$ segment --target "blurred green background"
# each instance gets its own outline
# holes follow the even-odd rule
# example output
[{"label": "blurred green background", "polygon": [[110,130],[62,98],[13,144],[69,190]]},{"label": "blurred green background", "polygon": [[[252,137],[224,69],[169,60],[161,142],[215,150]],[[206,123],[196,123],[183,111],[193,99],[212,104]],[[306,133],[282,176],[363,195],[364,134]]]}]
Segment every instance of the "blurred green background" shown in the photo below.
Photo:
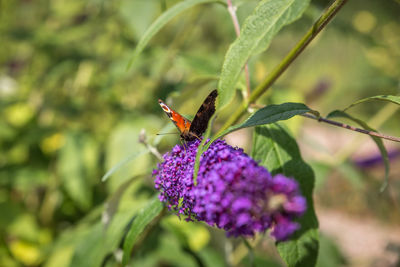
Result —
[{"label": "blurred green background", "polygon": [[[176,131],[156,103],[159,97],[183,114],[193,115],[204,97],[216,86],[225,53],[235,36],[230,16],[223,4],[200,5],[177,17],[156,35],[145,50],[128,70],[127,66],[137,42],[152,22],[164,11],[179,1],[168,0],[87,0],[0,0],[0,266],[115,266],[120,256],[118,248],[125,230],[132,217],[154,193],[151,172],[158,161],[153,155],[145,154],[124,166],[104,184],[99,180],[109,169],[133,153],[146,151],[146,147],[138,142],[140,131],[145,128],[147,141],[164,153],[178,142],[178,135],[155,136],[159,133]],[[351,266],[390,266],[377,264],[399,264],[400,238],[400,178],[400,148],[393,143],[385,143],[392,157],[389,189],[383,194],[378,194],[384,171],[377,150],[368,137],[297,118],[289,121],[290,127],[298,138],[306,161],[311,163],[316,173],[317,183],[315,198],[322,231],[320,266],[340,266],[346,263]],[[400,4],[392,0],[377,1],[351,0],[338,15],[277,82],[260,103],[303,102],[325,115],[333,109],[342,109],[358,99],[375,95],[400,93]],[[173,215],[166,219],[143,241],[135,254],[133,266],[196,266],[198,256],[209,266],[248,265],[251,256],[259,266],[280,264],[270,240],[258,243],[255,255],[249,255],[241,245],[226,239],[223,233],[200,224],[181,222]],[[249,62],[251,81],[253,89],[298,41],[327,5],[328,1],[313,1],[301,19],[283,29],[266,52],[255,56]],[[395,105],[382,102],[370,102],[352,109],[351,113],[389,135],[400,136],[400,113]],[[364,245],[372,243],[381,245],[372,252],[357,253],[346,238],[355,230],[370,226],[358,235]],[[240,24],[251,13],[258,1],[235,1]],[[251,149],[251,134],[245,130],[227,137],[229,142]],[[231,106],[218,118],[215,128],[220,126],[239,102],[239,93]],[[376,235],[365,241],[365,233]],[[111,214],[115,217],[110,223],[106,216]],[[103,212],[106,203],[111,212]],[[334,228],[341,223],[347,227]],[[101,247],[103,241],[108,248]]]}]

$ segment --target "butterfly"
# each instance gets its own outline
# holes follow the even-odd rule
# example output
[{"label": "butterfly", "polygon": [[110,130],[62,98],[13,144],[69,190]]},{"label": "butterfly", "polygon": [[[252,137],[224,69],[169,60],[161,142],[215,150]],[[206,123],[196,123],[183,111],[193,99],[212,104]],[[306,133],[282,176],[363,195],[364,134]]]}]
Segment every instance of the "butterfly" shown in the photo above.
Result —
[{"label": "butterfly", "polygon": [[163,110],[179,130],[181,138],[186,141],[192,141],[199,138],[205,131],[207,127],[209,121],[212,116],[215,112],[215,101],[218,94],[217,90],[213,90],[207,97],[202,104],[196,114],[192,122],[188,119],[184,117],[166,105],[163,101],[159,99],[158,101],[160,105]]}]

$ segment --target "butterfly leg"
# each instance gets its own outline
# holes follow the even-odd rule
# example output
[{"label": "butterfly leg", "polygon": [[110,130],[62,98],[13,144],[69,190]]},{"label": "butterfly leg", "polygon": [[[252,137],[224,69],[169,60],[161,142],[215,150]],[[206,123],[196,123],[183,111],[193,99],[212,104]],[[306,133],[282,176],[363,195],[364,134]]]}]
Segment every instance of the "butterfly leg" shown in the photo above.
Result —
[{"label": "butterfly leg", "polygon": [[199,136],[193,133],[192,132],[192,136],[193,136],[200,141],[202,140]]},{"label": "butterfly leg", "polygon": [[186,143],[184,139],[182,138],[180,138],[180,141],[184,149],[186,155]]}]

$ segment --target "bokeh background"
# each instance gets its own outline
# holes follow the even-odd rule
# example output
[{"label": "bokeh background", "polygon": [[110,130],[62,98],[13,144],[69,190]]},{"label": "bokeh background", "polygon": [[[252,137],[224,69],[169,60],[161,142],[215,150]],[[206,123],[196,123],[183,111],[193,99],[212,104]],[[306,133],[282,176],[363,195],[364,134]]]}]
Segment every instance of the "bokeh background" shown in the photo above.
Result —
[{"label": "bokeh background", "polygon": [[[158,33],[129,69],[127,65],[140,38],[152,22],[164,11],[179,1],[169,0],[0,0],[0,266],[117,266],[118,246],[132,217],[154,193],[151,172],[158,160],[153,156],[146,154],[126,164],[102,184],[101,177],[111,168],[134,153],[148,150],[138,139],[141,133],[151,145],[164,152],[180,141],[177,135],[155,135],[176,131],[157,104],[159,97],[183,114],[193,116],[204,97],[216,86],[226,50],[236,36],[227,8],[220,4],[208,4],[195,7],[177,17]],[[321,228],[321,250],[318,266],[400,266],[400,147],[392,142],[385,142],[391,159],[390,186],[383,194],[378,193],[383,180],[384,170],[379,152],[369,137],[302,118],[294,118],[287,123],[299,142],[305,160],[312,165],[316,175],[315,202]],[[388,0],[377,1],[351,0],[344,7],[333,21],[305,51],[259,102],[263,105],[271,103],[302,102],[325,115],[335,109],[343,109],[356,100],[373,95],[400,94],[400,5],[398,1]],[[143,241],[134,254],[133,266],[198,266],[197,256],[209,266],[247,266],[252,258],[261,266],[282,266],[270,240],[258,241],[254,255],[249,255],[242,243],[226,239],[223,233],[200,224],[180,221],[174,216],[168,216]],[[301,19],[283,29],[266,52],[252,57],[249,63],[251,82],[253,89],[298,41],[327,5],[328,1],[313,1]],[[351,109],[351,114],[364,120],[383,133],[400,137],[400,114],[397,105],[384,102],[369,102]],[[99,249],[98,244],[107,234],[102,227],[110,222],[104,216],[105,202],[117,219],[112,221],[110,250]],[[251,151],[251,130],[243,130],[227,136],[228,142]],[[254,8],[258,1],[235,1],[240,23]],[[216,130],[226,120],[241,99],[239,94],[214,125]],[[119,202],[118,208],[109,203]],[[244,80],[238,84],[243,89]]]}]

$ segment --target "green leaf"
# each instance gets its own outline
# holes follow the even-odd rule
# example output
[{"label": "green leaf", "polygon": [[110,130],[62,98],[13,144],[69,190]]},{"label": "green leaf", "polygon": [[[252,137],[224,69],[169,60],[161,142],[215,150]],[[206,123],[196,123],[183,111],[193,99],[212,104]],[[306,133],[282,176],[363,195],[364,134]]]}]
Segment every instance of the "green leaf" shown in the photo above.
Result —
[{"label": "green leaf", "polygon": [[302,5],[299,5],[299,1],[291,0],[265,0],[260,2],[253,12],[245,21],[241,31],[240,35],[231,45],[225,56],[218,87],[219,95],[218,101],[219,109],[221,109],[231,102],[235,91],[235,86],[239,78],[241,71],[251,55],[256,51],[260,43],[264,40],[271,40],[281,27],[285,25],[289,21],[293,20],[292,16],[290,15],[291,11],[296,11]]},{"label": "green leaf", "polygon": [[[384,182],[381,187],[380,190],[382,192],[384,191],[388,184],[388,182],[390,167],[388,155],[387,151],[385,147],[381,138],[374,136],[370,136],[376,144],[382,156],[383,161],[385,168],[385,175]],[[349,119],[350,120],[360,125],[363,129],[376,132],[377,131],[368,125],[368,124],[361,120],[353,117],[343,111],[337,110],[335,110],[328,114],[327,118],[332,118],[336,117]]]},{"label": "green leaf", "polygon": [[71,262],[69,266],[90,267],[100,267],[104,257],[103,246],[104,238],[103,231],[101,223],[98,223],[86,229],[81,233],[79,233],[81,239],[76,245],[74,253],[71,259]]},{"label": "green leaf", "polygon": [[354,106],[364,102],[372,100],[376,100],[392,102],[392,103],[400,105],[400,96],[386,95],[381,95],[377,96],[374,96],[362,99],[355,102],[349,106],[345,109],[343,110],[345,111],[349,109]]},{"label": "green leaf", "polygon": [[284,103],[279,105],[269,105],[257,111],[250,116],[247,120],[240,124],[232,126],[226,130],[213,140],[218,138],[231,132],[244,128],[256,126],[273,123],[282,120],[286,120],[292,118],[293,116],[303,114],[307,112],[311,112],[316,113],[310,109],[305,105],[301,103]]},{"label": "green leaf", "polygon": [[328,267],[345,266],[349,265],[345,257],[338,246],[334,241],[327,237],[328,236],[321,235],[320,238],[320,251],[317,263],[317,267]]},{"label": "green leaf", "polygon": [[146,1],[141,1],[121,0],[118,4],[118,10],[121,17],[126,21],[126,25],[129,27],[132,32],[132,35],[136,38],[143,36],[146,31],[159,14],[159,1],[150,0]]},{"label": "green leaf", "polygon": [[313,205],[312,195],[314,184],[314,174],[310,166],[305,163],[302,159],[299,149],[295,140],[282,125],[274,124],[273,125],[259,126],[255,128],[252,157],[265,167],[274,175],[282,172],[286,177],[292,177],[298,181],[302,193],[305,197],[307,201],[307,211],[298,221],[302,227],[287,241],[278,243],[277,246],[279,253],[288,266],[315,266],[318,253],[319,244],[318,237],[318,222]]},{"label": "green leaf", "polygon": [[197,252],[205,248],[211,239],[211,235],[208,229],[205,225],[201,223],[197,223],[189,222],[184,221],[174,214],[171,214],[170,216],[163,218],[161,224],[163,228],[167,229],[169,233],[173,233],[179,241],[180,244],[186,247],[188,247],[192,250]]},{"label": "green leaf", "polygon": [[104,182],[113,174],[126,164],[138,157],[144,154],[148,153],[148,151],[143,151],[139,152],[135,152],[130,155],[118,163],[109,170],[101,179],[102,182]]},{"label": "green leaf", "polygon": [[135,176],[128,180],[123,183],[112,195],[107,201],[104,206],[105,206],[104,211],[103,211],[101,220],[106,230],[112,220],[118,209],[121,199],[126,191],[134,181],[143,176],[141,175],[137,175],[139,176]]},{"label": "green leaf", "polygon": [[155,221],[156,219],[161,213],[163,209],[163,205],[160,201],[156,195],[145,208],[141,210],[134,220],[130,228],[125,240],[123,247],[123,256],[122,265],[126,267],[126,265],[130,259],[131,252],[134,245],[138,239],[140,235],[145,229],[148,225]]},{"label": "green leaf", "polygon": [[86,225],[84,232],[79,234],[79,229],[77,233],[80,237],[77,242],[70,266],[89,267],[100,267],[105,257],[117,249],[124,235],[125,230],[136,210],[131,210],[117,213],[114,217],[112,221],[106,229],[103,227],[102,223],[99,222],[93,225]]},{"label": "green leaf", "polygon": [[142,128],[148,129],[149,122],[146,119],[139,117],[132,122],[124,121],[120,122],[117,126],[114,127],[108,139],[106,152],[105,163],[106,168],[110,169],[111,177],[107,176],[107,186],[112,193],[115,190],[125,181],[136,175],[140,175],[144,173],[144,170],[150,169],[152,165],[152,161],[148,152],[148,148],[138,142],[140,134]]},{"label": "green leaf", "polygon": [[164,26],[171,20],[176,16],[182,12],[196,5],[205,3],[216,2],[220,2],[217,0],[186,0],[180,2],[169,9],[165,12],[152,23],[145,33],[141,38],[138,44],[135,49],[133,56],[128,65],[127,68],[130,68],[132,64],[136,58],[143,50],[152,37]]},{"label": "green leaf", "polygon": [[59,153],[59,159],[57,163],[57,170],[61,178],[64,188],[73,201],[82,209],[86,210],[90,208],[92,199],[92,193],[88,179],[86,175],[83,156],[84,138],[79,134],[75,133],[67,133],[65,145],[61,149]]},{"label": "green leaf", "polygon": [[[45,267],[58,266],[51,263],[61,261],[65,266],[96,267],[105,266],[103,261],[111,254],[119,250],[121,241],[126,233],[126,230],[133,217],[139,212],[140,208],[146,206],[149,200],[145,199],[141,200],[135,199],[134,201],[130,200],[122,200],[124,207],[120,207],[117,213],[110,218],[109,222],[106,226],[100,222],[101,213],[104,209],[104,204],[101,204],[91,209],[89,213],[72,227],[69,228],[62,232],[52,245],[49,252],[50,261]],[[125,184],[130,189],[133,187]],[[125,193],[123,192],[115,192],[114,195],[118,193]],[[60,253],[62,259],[58,259]]]},{"label": "green leaf", "polygon": [[310,1],[311,0],[295,0],[291,5],[273,26],[268,34],[259,42],[258,46],[253,53],[254,54],[260,53],[268,49],[269,46],[273,38],[280,30],[280,29],[289,24],[290,24],[301,17],[301,16],[309,5]]}]

